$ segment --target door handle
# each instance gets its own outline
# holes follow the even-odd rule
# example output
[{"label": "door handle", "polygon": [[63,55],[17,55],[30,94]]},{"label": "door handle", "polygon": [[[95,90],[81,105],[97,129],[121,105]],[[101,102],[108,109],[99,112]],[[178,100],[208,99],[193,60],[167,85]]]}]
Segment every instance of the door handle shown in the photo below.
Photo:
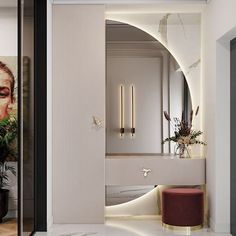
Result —
[{"label": "door handle", "polygon": [[143,168],[142,171],[144,177],[147,177],[148,175],[151,171],[151,169],[149,169]]}]

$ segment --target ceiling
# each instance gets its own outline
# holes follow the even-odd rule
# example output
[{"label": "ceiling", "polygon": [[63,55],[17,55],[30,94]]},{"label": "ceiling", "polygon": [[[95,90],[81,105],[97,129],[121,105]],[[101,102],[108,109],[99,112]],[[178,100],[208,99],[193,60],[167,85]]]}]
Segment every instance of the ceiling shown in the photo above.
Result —
[{"label": "ceiling", "polygon": [[[166,3],[171,4],[171,3],[176,4],[192,4],[197,3],[201,4],[205,4],[210,1],[208,0],[48,0],[52,2],[52,3],[59,4],[105,4],[109,5],[116,4],[160,4]],[[0,0],[0,7],[16,7],[17,5],[17,0]]]},{"label": "ceiling", "polygon": [[66,4],[66,3],[70,4],[74,4],[78,3],[83,4],[144,4],[167,3],[207,3],[208,0],[52,0],[53,3],[61,4],[60,3]]}]

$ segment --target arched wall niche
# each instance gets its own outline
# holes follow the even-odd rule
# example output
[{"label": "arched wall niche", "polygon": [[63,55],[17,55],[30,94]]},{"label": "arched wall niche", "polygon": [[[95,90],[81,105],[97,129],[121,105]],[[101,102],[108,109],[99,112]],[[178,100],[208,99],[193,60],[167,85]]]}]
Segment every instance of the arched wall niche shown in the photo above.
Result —
[{"label": "arched wall niche", "polygon": [[[200,74],[201,70],[201,15],[196,13],[189,14],[185,13],[177,14],[179,13],[163,14],[159,13],[153,14],[138,14],[124,13],[126,14],[118,13],[106,13],[106,20],[111,20],[131,25],[147,33],[160,42],[174,57],[180,66],[187,80],[191,95],[193,110],[199,105],[201,107],[201,78]],[[201,114],[197,117],[194,124],[196,128],[202,128],[201,118]]]}]

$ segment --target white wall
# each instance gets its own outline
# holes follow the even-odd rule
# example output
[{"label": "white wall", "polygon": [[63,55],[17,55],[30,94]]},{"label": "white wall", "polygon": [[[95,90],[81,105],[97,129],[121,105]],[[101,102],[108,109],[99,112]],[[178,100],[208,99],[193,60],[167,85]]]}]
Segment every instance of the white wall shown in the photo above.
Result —
[{"label": "white wall", "polygon": [[207,184],[211,227],[218,232],[230,232],[230,68],[229,64],[230,60],[229,40],[236,36],[235,32],[236,22],[236,13],[235,15],[236,4],[236,0],[211,0],[207,6],[203,14],[203,36],[202,40],[203,44],[202,52],[203,56],[203,98],[202,103],[204,106],[204,128],[206,139],[208,144],[207,149]]},{"label": "white wall", "polygon": [[1,34],[0,41],[0,56],[17,56],[17,12],[16,8],[0,8],[0,36]]},{"label": "white wall", "polygon": [[53,222],[52,203],[52,150],[52,95],[53,97],[52,91],[53,93],[52,86],[52,5],[51,0],[47,0],[47,226],[50,227]]},{"label": "white wall", "polygon": [[100,5],[54,5],[53,8],[53,213],[54,223],[104,223],[105,190],[104,171],[105,155],[105,123],[101,129],[94,127],[93,120],[93,115],[105,121],[105,31],[104,6]]}]

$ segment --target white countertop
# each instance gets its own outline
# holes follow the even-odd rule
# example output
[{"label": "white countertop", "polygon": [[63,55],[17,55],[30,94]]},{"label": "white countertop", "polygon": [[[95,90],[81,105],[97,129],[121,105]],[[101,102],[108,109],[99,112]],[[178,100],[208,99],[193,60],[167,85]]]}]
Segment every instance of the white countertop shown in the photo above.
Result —
[{"label": "white countertop", "polygon": [[[106,185],[151,185],[200,185],[205,184],[205,177],[206,159],[201,157],[187,158],[179,158],[178,155],[164,154],[127,154],[121,154],[110,155],[112,154],[106,156],[105,162],[106,178]],[[144,170],[149,170],[148,174],[144,176]]]}]

